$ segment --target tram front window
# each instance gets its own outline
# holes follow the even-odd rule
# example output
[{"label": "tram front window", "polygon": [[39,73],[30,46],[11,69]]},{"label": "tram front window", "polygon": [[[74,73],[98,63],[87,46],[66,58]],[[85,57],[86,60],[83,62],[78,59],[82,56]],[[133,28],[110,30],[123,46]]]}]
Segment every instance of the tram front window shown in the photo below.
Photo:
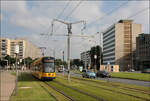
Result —
[{"label": "tram front window", "polygon": [[54,63],[44,63],[43,65],[44,69],[43,67],[43,72],[48,73],[50,72],[54,72],[55,71],[54,67]]}]

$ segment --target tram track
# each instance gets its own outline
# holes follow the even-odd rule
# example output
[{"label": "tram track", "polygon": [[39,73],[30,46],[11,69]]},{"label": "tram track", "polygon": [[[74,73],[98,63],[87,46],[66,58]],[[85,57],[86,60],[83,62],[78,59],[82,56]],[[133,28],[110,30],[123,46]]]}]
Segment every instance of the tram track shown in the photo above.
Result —
[{"label": "tram track", "polygon": [[[61,95],[64,96],[65,99],[66,99],[65,101],[77,101],[71,97],[67,95],[61,91],[48,83],[46,81],[44,81],[38,84],[51,96],[57,101],[62,101],[62,100],[57,98],[57,96],[55,94],[52,94],[47,87],[44,86],[45,85],[52,89]],[[36,80],[39,80],[38,78],[34,77]],[[41,83],[43,83],[42,85]],[[43,85],[43,84],[45,84]],[[67,100],[68,99],[68,100]]]},{"label": "tram track", "polygon": [[146,94],[150,95],[150,92],[143,90],[135,88],[129,87],[121,87],[120,85],[114,84],[110,84],[108,85],[107,83],[101,82],[90,80],[80,78],[72,77],[74,79],[80,80],[93,82],[99,84],[106,86],[110,86],[119,88],[120,89],[131,91],[134,91],[135,93],[135,91]]},{"label": "tram track", "polygon": [[[56,88],[50,84],[46,82],[43,82],[43,83],[57,92],[62,95],[67,99],[70,101],[77,101],[71,97],[67,95],[63,92]],[[56,96],[54,95],[52,96],[56,98],[54,99],[56,99],[58,100],[56,101],[62,101],[58,99],[57,99]]]},{"label": "tram track", "polygon": [[91,97],[99,101],[108,101],[106,100],[101,97],[91,94],[90,94],[87,92],[80,90],[76,88],[74,88],[70,86],[64,84],[57,81],[53,81],[56,83],[63,86],[71,89],[80,93]]},{"label": "tram track", "polygon": [[[149,101],[150,100],[142,97],[136,96],[128,93],[124,93],[125,92],[115,91],[111,89],[105,88],[104,87],[94,86],[93,85],[90,85],[91,87],[99,88],[104,90],[111,91],[111,92],[119,93],[119,94],[127,95],[132,97],[135,97],[135,98],[142,99],[142,100]],[[82,82],[82,84],[87,84]],[[77,81],[74,81],[74,82],[77,82]],[[79,83],[79,82],[78,83]],[[80,82],[81,83],[81,82]]]},{"label": "tram track", "polygon": [[[111,89],[98,86],[96,86],[89,84],[89,86],[96,88],[98,88],[112,92],[114,92],[120,94],[126,95],[129,96],[140,99],[147,101],[149,101],[150,99],[139,96],[137,96],[128,92],[124,92],[113,90]],[[122,87],[123,88],[119,87],[119,89],[125,90],[132,92],[136,92],[138,91],[134,91],[136,90],[132,88],[132,90],[128,90],[131,88],[129,86],[126,90],[126,88],[125,89]],[[88,80],[77,78],[72,77],[75,81],[75,79],[78,80],[86,81],[90,81],[92,80]],[[142,92],[144,91],[140,92],[141,93],[142,93],[150,95],[148,92]],[[76,81],[73,82],[83,83],[81,84],[88,84],[86,83]],[[105,86],[103,83],[103,87],[104,86],[107,87],[110,87],[108,85],[106,86],[106,83]],[[99,82],[93,81],[95,82],[99,84]],[[65,86],[64,83],[63,86]],[[73,88],[73,89],[77,90],[74,88]],[[65,79],[65,78],[64,77],[64,79]],[[59,81],[59,83],[60,83],[60,82]],[[112,86],[112,85],[111,84],[111,86]],[[115,84],[115,86],[116,86],[116,85]],[[114,87],[114,86],[113,85],[113,87]]]},{"label": "tram track", "polygon": [[59,99],[57,99],[57,97],[50,92],[47,88],[40,84],[41,87],[51,96],[57,101],[59,101]]}]

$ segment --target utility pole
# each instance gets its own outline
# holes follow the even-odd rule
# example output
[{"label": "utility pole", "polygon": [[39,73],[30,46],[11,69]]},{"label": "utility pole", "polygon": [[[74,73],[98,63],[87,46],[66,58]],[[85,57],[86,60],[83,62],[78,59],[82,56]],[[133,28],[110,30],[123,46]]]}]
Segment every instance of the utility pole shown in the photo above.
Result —
[{"label": "utility pole", "polygon": [[62,53],[62,58],[63,58],[62,62],[63,68],[63,76],[64,74],[65,67],[64,64],[64,50]]},{"label": "utility pole", "polygon": [[16,70],[16,76],[15,89],[15,95],[17,95],[17,89],[18,77],[18,69],[17,65],[18,61],[17,61],[19,50],[19,45],[16,45],[15,48],[16,60],[15,66]]},{"label": "utility pole", "polygon": [[[67,64],[68,64],[68,82],[70,82],[70,38],[72,33],[72,26],[74,24],[82,23],[85,24],[85,21],[82,20],[82,21],[77,21],[77,22],[69,23],[69,22],[65,22],[60,20],[61,20],[55,19],[52,21],[52,27],[53,27],[53,23],[54,21],[60,22],[60,23],[63,23],[63,24],[67,25],[68,34],[67,34]],[[85,27],[83,28],[84,29]],[[52,28],[53,29],[53,28]],[[53,30],[52,31],[53,31]],[[53,33],[53,32],[52,33]]]},{"label": "utility pole", "polygon": [[64,50],[62,53],[63,59],[63,63],[64,61]]},{"label": "utility pole", "polygon": [[101,41],[102,43],[101,38],[102,40],[101,34],[103,33],[97,32],[100,36],[100,67],[101,65],[101,61],[102,57],[101,59],[102,55],[102,49],[103,51],[102,47],[102,45]]}]

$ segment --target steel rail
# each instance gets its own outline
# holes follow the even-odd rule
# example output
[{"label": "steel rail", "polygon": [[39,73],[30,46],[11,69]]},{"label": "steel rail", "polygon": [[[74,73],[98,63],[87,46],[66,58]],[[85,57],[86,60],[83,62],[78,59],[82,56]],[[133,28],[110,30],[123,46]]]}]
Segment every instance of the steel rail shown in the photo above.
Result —
[{"label": "steel rail", "polygon": [[[118,87],[119,86],[121,85],[114,84],[116,85],[112,84],[111,84],[108,86],[117,87],[121,89],[128,90],[129,91],[138,91],[142,93],[150,95],[150,93],[144,90],[139,89],[130,87],[124,87],[126,88],[122,87]],[[78,79],[86,81],[90,81],[100,84],[107,86],[109,85],[108,84],[101,82],[94,81],[92,80],[88,80],[80,78],[73,77],[71,78]],[[131,90],[131,89],[132,89],[133,90]]]},{"label": "steel rail", "polygon": [[98,96],[96,96],[92,94],[90,94],[86,92],[80,90],[72,87],[70,86],[68,86],[64,84],[57,81],[53,81],[56,83],[63,86],[71,89],[75,91],[80,92],[80,93],[91,97],[100,101],[108,101],[106,100],[105,100],[102,98]]},{"label": "steel rail", "polygon": [[53,89],[67,98],[71,101],[76,101],[76,100],[69,96],[64,93],[58,89],[46,82],[44,82],[45,84]]},{"label": "steel rail", "polygon": [[55,95],[51,94],[51,93],[47,88],[40,84],[41,87],[47,92],[48,92],[48,94],[52,96],[56,101],[59,101]]},{"label": "steel rail", "polygon": [[[141,99],[147,101],[149,101],[150,99],[145,98],[133,95],[128,93],[124,93],[119,91],[115,91],[110,89],[97,86],[89,85],[92,87],[103,89],[109,91],[117,93],[126,95],[130,96]],[[83,81],[82,84],[86,84],[87,83],[83,83]],[[77,82],[76,80],[75,82]],[[81,83],[81,82],[80,82],[80,83]]]}]

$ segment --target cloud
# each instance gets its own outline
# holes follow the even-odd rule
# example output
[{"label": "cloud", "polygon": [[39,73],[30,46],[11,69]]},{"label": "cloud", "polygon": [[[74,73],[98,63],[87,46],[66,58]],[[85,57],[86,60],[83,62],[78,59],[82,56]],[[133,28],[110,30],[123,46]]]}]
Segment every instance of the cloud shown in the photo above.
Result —
[{"label": "cloud", "polygon": [[[117,10],[113,13],[108,16],[104,17],[106,18],[102,20],[99,24],[99,29],[101,26],[103,32],[105,28],[106,31],[107,28],[115,23],[121,19],[126,19],[131,16],[135,14],[143,9],[149,7],[149,5],[148,1],[131,1],[129,2],[128,3],[128,4],[124,6]],[[149,11],[147,10],[145,11],[140,14],[136,15],[131,18],[128,18],[134,21],[134,23],[141,24],[142,24],[142,32],[148,32],[149,24]]]},{"label": "cloud", "polygon": [[[2,11],[3,11],[8,14],[10,22],[15,25],[21,27],[29,29],[29,30],[38,31],[42,30],[42,31],[46,30],[47,26],[50,22],[52,18],[53,17],[46,16],[41,13],[42,12],[41,9],[38,8],[38,6],[33,6],[33,7],[29,9],[27,5],[27,2],[25,1],[3,1],[2,4]],[[47,15],[49,9],[45,10],[46,9],[42,9],[43,11],[47,11]],[[51,14],[54,15],[56,14]]]},{"label": "cloud", "polygon": [[[40,36],[40,33],[45,33],[49,32],[50,34],[51,29],[49,29],[50,21],[51,23],[52,19],[58,17],[58,16],[66,5],[69,2],[69,4],[65,10],[65,12],[58,18],[64,20],[71,12],[77,5],[80,1],[44,1],[45,2],[39,1],[38,2],[32,1],[2,1],[1,7],[4,14],[2,15],[1,13],[1,16],[8,16],[6,20],[12,25],[16,25],[16,32],[18,28],[19,29],[22,29],[22,35],[24,34],[24,30],[26,30],[31,34],[28,34],[27,38],[38,46],[52,47],[57,47],[56,50],[56,55],[58,58],[61,57],[61,51],[65,49],[65,56],[66,58],[67,44],[67,38],[65,37]],[[99,31],[101,31],[100,32],[104,30],[114,23],[121,19],[128,18],[126,17],[130,16],[135,13],[148,6],[148,3],[145,1],[141,2],[137,1],[129,1],[129,3],[108,16],[107,16],[102,20],[98,21],[92,25],[87,27],[88,28],[84,31],[84,35],[89,35],[94,34]],[[66,21],[73,21],[86,20],[88,24],[92,22],[96,19],[105,15],[106,12],[102,12],[102,7],[107,7],[110,5],[103,5],[103,1],[82,1],[81,3],[75,11],[70,15]],[[72,37],[71,40],[71,57],[74,58],[79,58],[80,56],[80,52],[91,49],[89,48],[94,45],[94,42],[89,42],[87,38]],[[144,32],[148,32],[149,26],[149,15],[148,11],[146,11],[132,18],[133,20],[134,18],[134,23],[137,23],[142,24],[142,31]],[[54,24],[54,34],[66,34],[68,33],[66,25],[56,22]],[[83,26],[82,22],[81,24],[76,24],[72,26],[72,29],[73,35],[77,34],[81,34],[81,30]],[[90,39],[91,40],[96,40],[97,45],[99,42],[99,36],[97,35],[94,39]],[[48,54],[52,54],[52,53],[48,48],[46,52]],[[57,42],[53,42],[52,40],[56,40],[55,39],[59,40]]]},{"label": "cloud", "polygon": [[95,2],[89,1],[91,2],[87,1],[83,1],[83,2],[72,15],[72,17],[76,19],[77,20],[86,20],[87,22],[88,23],[89,23],[94,20],[95,20],[95,18],[103,16],[104,14],[101,10],[102,5],[102,1],[93,1]]}]

